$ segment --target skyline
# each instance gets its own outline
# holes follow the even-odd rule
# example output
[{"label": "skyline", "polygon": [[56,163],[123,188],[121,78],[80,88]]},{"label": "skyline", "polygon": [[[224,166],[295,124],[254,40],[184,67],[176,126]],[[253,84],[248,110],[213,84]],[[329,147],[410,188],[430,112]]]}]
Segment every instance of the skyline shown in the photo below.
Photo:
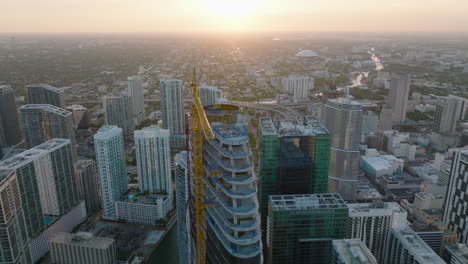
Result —
[{"label": "skyline", "polygon": [[286,6],[282,0],[240,0],[233,3],[229,1],[199,0],[175,0],[170,2],[145,0],[130,1],[126,0],[103,0],[99,1],[85,0],[81,1],[73,0],[64,1],[54,0],[34,1],[30,0],[9,1],[3,4],[4,15],[0,18],[0,33],[56,33],[65,32],[74,33],[85,32],[89,33],[98,32],[468,32],[468,3],[457,0],[427,0],[414,0],[410,2],[399,0],[386,3],[385,7],[379,2],[368,0],[351,1],[339,0],[332,0],[325,3],[319,1],[295,0],[289,1]]}]

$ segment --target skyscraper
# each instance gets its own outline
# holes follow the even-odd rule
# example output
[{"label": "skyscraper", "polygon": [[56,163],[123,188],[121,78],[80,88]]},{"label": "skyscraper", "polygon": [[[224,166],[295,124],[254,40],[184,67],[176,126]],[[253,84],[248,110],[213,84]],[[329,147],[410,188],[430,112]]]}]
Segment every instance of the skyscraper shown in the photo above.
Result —
[{"label": "skyscraper", "polygon": [[360,239],[367,246],[379,263],[383,263],[386,249],[389,232],[391,228],[397,228],[406,226],[407,213],[398,203],[392,202],[387,202],[383,203],[382,201],[369,204],[346,204],[349,209],[349,214],[347,226],[347,238],[356,239]]},{"label": "skyscraper", "polygon": [[163,193],[171,195],[172,191],[171,180],[171,163],[170,146],[169,142],[170,136],[169,130],[163,129],[156,126],[150,126],[134,132],[138,175],[138,183],[140,191],[144,192],[147,191],[151,193]]},{"label": "skyscraper", "polygon": [[340,98],[336,99],[329,99],[325,105],[324,118],[325,124],[331,135],[331,146],[330,165],[328,186],[329,191],[340,193],[345,200],[351,200],[355,198],[356,191],[359,173],[360,145],[362,126],[362,117],[363,113],[361,104],[348,98]]},{"label": "skyscraper", "polygon": [[72,113],[64,109],[52,105],[42,104],[28,104],[19,108],[20,114],[20,121],[27,147],[33,147],[54,138],[66,138],[71,140],[73,149],[75,149],[76,145],[75,133],[73,123],[73,118]]},{"label": "skyscraper", "polygon": [[346,224],[348,213],[348,209],[345,203],[339,194],[328,193],[326,194],[318,194],[274,195],[269,197],[268,229],[267,256],[267,262],[273,264],[304,264],[308,263],[325,264],[329,263],[333,239],[344,239],[346,236]]},{"label": "skyscraper", "polygon": [[77,187],[78,195],[80,200],[84,200],[86,205],[87,214],[91,214],[97,211],[101,208],[101,198],[99,184],[99,179],[97,173],[96,167],[96,163],[92,160],[79,160],[76,165]]},{"label": "skyscraper", "polygon": [[454,154],[451,167],[444,208],[444,216],[443,220],[450,230],[457,233],[459,242],[466,244],[468,243],[468,228],[466,225],[465,220],[468,216],[468,208],[466,205],[466,193],[468,193],[468,148],[463,148],[461,149],[457,149]]},{"label": "skyscraper", "polygon": [[[177,212],[178,241],[179,256],[190,256],[190,229],[189,212],[187,204],[189,196],[189,189],[187,174],[187,151],[182,151],[176,155],[174,159],[175,173],[176,182]],[[184,258],[183,257],[179,258],[179,264],[186,264],[190,263],[189,258]]]},{"label": "skyscraper", "polygon": [[283,78],[282,82],[284,91],[291,94],[293,96],[293,100],[296,104],[296,102],[301,102],[306,101],[308,100],[308,96],[309,90],[313,89],[314,87],[314,79],[310,77],[304,76],[290,76],[292,77]]},{"label": "skyscraper", "polygon": [[448,133],[455,132],[457,123],[459,119],[463,101],[456,99],[458,98],[452,98],[448,97],[446,98],[442,98],[440,102],[436,105],[436,109],[434,114],[433,131],[439,133]]},{"label": "skyscraper", "polygon": [[127,175],[124,142],[122,129],[115,126],[102,126],[94,136],[96,157],[98,170],[98,174],[100,179],[103,213],[103,219],[116,220],[115,201],[119,199],[127,190],[128,179]]},{"label": "skyscraper", "polygon": [[47,84],[33,84],[25,86],[27,90],[28,104],[48,104],[53,105],[60,108],[65,108],[64,93],[64,88],[57,88]]},{"label": "skyscraper", "polygon": [[328,175],[330,159],[330,134],[321,121],[315,118],[306,116],[303,124],[297,124],[297,121],[285,120],[273,121],[271,117],[261,117],[259,120],[260,133],[259,134],[260,152],[259,177],[260,181],[259,196],[262,220],[262,230],[266,236],[266,218],[268,214],[268,197],[271,195],[292,194],[309,193],[325,193],[328,189]]},{"label": "skyscraper", "polygon": [[218,99],[222,97],[222,93],[221,92],[217,87],[213,86],[208,86],[204,85],[206,86],[200,86],[198,90],[199,96],[203,105],[204,106],[211,105],[216,103]]},{"label": "skyscraper", "polygon": [[21,131],[19,123],[18,114],[15,103],[15,95],[11,87],[5,85],[1,85],[0,88],[0,127],[2,127],[3,133],[0,137],[3,135],[4,140],[4,144],[8,146],[14,146],[21,142],[22,138]]},{"label": "skyscraper", "polygon": [[393,73],[391,76],[391,84],[389,93],[388,102],[391,107],[393,111],[392,118],[393,123],[403,123],[406,119],[406,114],[408,98],[410,88],[411,78],[409,74],[399,74]]},{"label": "skyscraper", "polygon": [[261,259],[261,243],[260,220],[258,209],[257,191],[247,130],[237,106],[226,104],[219,104],[205,107],[206,114],[211,125],[216,139],[203,142],[203,160],[205,175],[204,179],[205,185],[205,200],[212,204],[205,209],[206,229],[206,253],[207,263],[217,264],[240,263],[259,263]]},{"label": "skyscraper", "polygon": [[385,131],[392,130],[393,121],[392,120],[393,111],[391,106],[387,104],[382,108],[379,118],[378,127],[378,129],[381,131]]},{"label": "skyscraper", "polygon": [[132,97],[124,93],[119,96],[103,96],[103,106],[105,113],[105,119],[106,125],[110,125],[115,126],[122,128],[124,134],[129,135],[134,131],[135,126],[134,122]]},{"label": "skyscraper", "polygon": [[161,79],[160,81],[162,122],[163,122],[162,127],[169,130],[171,135],[171,147],[182,147],[185,145],[184,126],[184,114],[183,85],[182,81],[178,80]]},{"label": "skyscraper", "polygon": [[446,263],[423,241],[411,228],[407,226],[403,228],[393,228],[390,230],[385,257],[384,264],[396,264],[394,263],[403,264],[442,264]]},{"label": "skyscraper", "polygon": [[142,84],[142,78],[139,76],[131,76],[133,77],[128,77],[128,91],[132,99],[133,111],[134,124],[137,126],[138,125],[145,119],[145,109],[144,94],[144,90]]},{"label": "skyscraper", "polygon": [[29,251],[28,239],[24,213],[20,196],[20,192],[18,180],[14,170],[0,170],[0,200],[2,201],[0,204],[0,223],[2,236],[0,246],[0,259],[1,263],[9,264],[24,263],[32,263]]}]

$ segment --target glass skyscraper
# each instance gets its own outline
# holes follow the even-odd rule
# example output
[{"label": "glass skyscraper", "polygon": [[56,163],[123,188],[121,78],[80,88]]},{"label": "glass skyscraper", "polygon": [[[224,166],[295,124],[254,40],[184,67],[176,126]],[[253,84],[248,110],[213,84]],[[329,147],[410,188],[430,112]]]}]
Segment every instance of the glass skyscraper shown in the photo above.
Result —
[{"label": "glass skyscraper", "polygon": [[129,95],[124,93],[119,96],[103,96],[103,106],[105,113],[105,119],[106,125],[110,125],[120,127],[126,135],[130,135],[134,130],[135,126],[133,112],[133,104],[132,97]]},{"label": "glass skyscraper", "polygon": [[31,104],[48,104],[53,105],[60,108],[65,108],[64,93],[64,88],[57,88],[47,84],[32,84],[27,86],[26,87],[27,91],[28,103]]},{"label": "glass skyscraper", "polygon": [[128,84],[128,91],[130,95],[132,100],[134,124],[139,125],[145,118],[145,109],[144,94],[144,90],[142,84],[142,78],[139,76],[133,76],[127,78]]},{"label": "glass skyscraper", "polygon": [[3,128],[1,132],[0,138],[4,137],[3,138],[3,144],[9,146],[14,146],[21,142],[22,138],[21,131],[19,123],[18,114],[16,107],[15,100],[15,95],[11,87],[4,85],[0,85],[0,127]]},{"label": "glass skyscraper", "polygon": [[115,126],[102,126],[94,136],[96,157],[97,162],[98,174],[100,179],[102,200],[102,218],[110,220],[116,220],[115,203],[127,190],[128,178],[126,168],[126,160],[123,135],[122,129]]},{"label": "glass skyscraper", "polygon": [[185,146],[185,139],[184,116],[184,106],[183,83],[181,80],[160,79],[160,88],[162,120],[162,127],[169,130],[171,134],[171,147],[181,147]]}]

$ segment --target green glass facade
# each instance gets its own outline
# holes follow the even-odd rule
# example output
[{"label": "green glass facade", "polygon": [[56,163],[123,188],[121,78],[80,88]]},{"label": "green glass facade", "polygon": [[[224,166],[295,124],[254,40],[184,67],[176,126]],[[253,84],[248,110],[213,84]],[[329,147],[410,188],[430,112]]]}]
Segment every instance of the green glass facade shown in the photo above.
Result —
[{"label": "green glass facade", "polygon": [[326,194],[282,195],[274,195],[269,197],[268,222],[266,257],[267,263],[277,264],[285,264],[289,263],[299,264],[303,263],[328,264],[330,258],[333,239],[342,239],[346,237],[346,225],[348,214],[348,209],[343,200],[339,194],[326,193]]},{"label": "green glass facade", "polygon": [[[259,198],[262,220],[262,232],[266,235],[266,218],[268,214],[268,197],[271,195],[276,195],[310,193],[326,193],[328,190],[328,175],[330,152],[330,134],[320,120],[312,117],[305,117],[304,124],[296,124],[292,121],[286,120],[274,121],[269,117],[263,117],[259,119],[260,129],[259,135],[260,149],[259,180],[260,185]],[[266,239],[264,235],[262,239]]]}]

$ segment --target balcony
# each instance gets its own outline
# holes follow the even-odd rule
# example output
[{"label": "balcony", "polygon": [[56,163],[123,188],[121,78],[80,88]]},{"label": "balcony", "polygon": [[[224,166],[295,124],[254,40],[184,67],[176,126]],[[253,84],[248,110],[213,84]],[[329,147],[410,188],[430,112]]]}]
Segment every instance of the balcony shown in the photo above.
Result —
[{"label": "balcony", "polygon": [[[243,204],[239,206],[234,207],[232,203],[225,198],[225,195],[214,189],[210,184],[206,184],[206,190],[210,191],[206,193],[207,197],[210,201],[214,197],[217,201],[225,210],[234,215],[245,216],[247,216],[256,213],[258,209],[258,205],[254,199],[253,201],[249,199],[245,200],[238,200],[238,202]],[[211,197],[208,195],[211,194]]]}]

